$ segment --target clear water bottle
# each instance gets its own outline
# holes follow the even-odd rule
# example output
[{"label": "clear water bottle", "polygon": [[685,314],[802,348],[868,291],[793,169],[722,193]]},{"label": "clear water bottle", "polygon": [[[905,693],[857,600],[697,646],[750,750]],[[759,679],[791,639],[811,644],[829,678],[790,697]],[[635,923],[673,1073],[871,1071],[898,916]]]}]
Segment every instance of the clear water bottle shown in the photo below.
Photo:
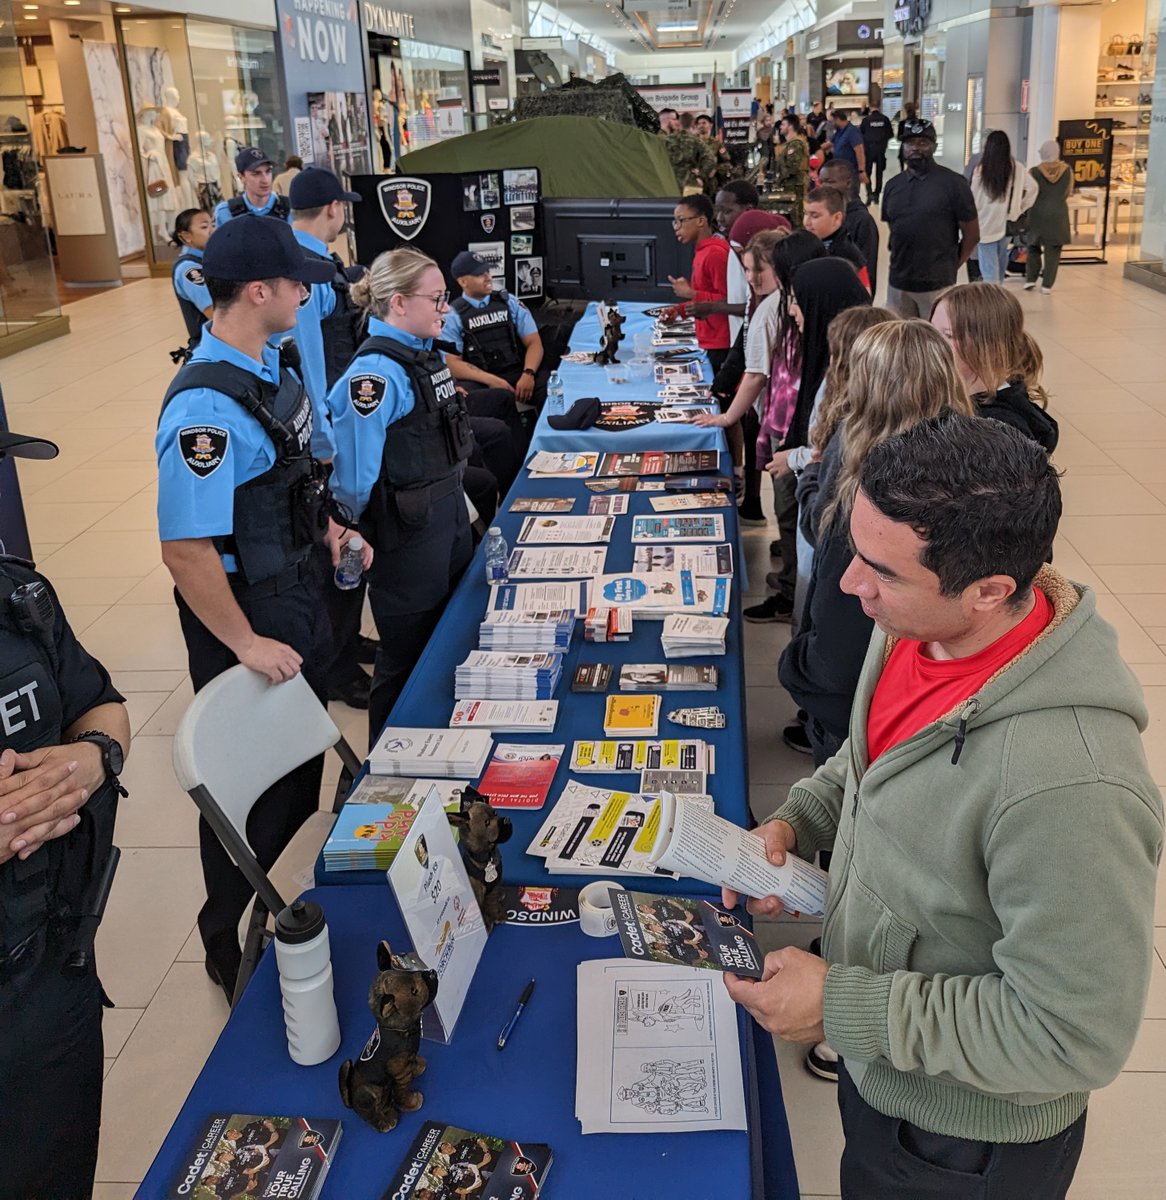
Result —
[{"label": "clear water bottle", "polygon": [[561,375],[557,370],[550,374],[547,384],[547,393],[546,406],[550,415],[563,414],[566,410],[564,386]]},{"label": "clear water bottle", "polygon": [[509,553],[507,543],[499,527],[493,526],[488,530],[484,545],[486,579],[489,584],[506,584],[509,578],[508,563]]},{"label": "clear water bottle", "polygon": [[364,543],[362,537],[354,536],[349,540],[341,551],[340,560],[335,570],[334,577],[335,586],[341,590],[351,590],[357,587],[361,581],[363,573],[363,555]]},{"label": "clear water bottle", "polygon": [[341,1038],[334,995],[328,930],[321,907],[312,901],[297,900],[278,914],[275,929],[275,949],[290,1057],[298,1064],[308,1066],[324,1062],[338,1050]]}]

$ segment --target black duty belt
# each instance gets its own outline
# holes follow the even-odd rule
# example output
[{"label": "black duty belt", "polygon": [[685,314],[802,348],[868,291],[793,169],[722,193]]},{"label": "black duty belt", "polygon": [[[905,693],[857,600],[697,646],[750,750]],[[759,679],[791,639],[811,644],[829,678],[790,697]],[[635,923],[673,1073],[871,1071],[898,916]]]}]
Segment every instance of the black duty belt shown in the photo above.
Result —
[{"label": "black duty belt", "polygon": [[272,597],[292,590],[309,578],[313,570],[312,560],[309,556],[272,577],[254,584],[249,584],[238,574],[228,574],[228,580],[236,598],[249,601],[255,601]]}]

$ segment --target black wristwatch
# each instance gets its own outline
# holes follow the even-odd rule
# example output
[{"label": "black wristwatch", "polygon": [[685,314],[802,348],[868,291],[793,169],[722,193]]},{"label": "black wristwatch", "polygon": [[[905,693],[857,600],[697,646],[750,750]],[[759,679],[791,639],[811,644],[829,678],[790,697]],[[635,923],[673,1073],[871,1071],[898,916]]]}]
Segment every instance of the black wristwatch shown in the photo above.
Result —
[{"label": "black wristwatch", "polygon": [[124,798],[128,796],[128,792],[122,785],[119,778],[124,766],[124,751],[121,745],[114,737],[100,730],[90,730],[81,733],[71,739],[71,743],[90,742],[98,746],[102,754],[102,761],[108,780],[118,795]]},{"label": "black wristwatch", "polygon": [[536,371],[530,368],[524,368],[521,375],[528,375],[532,377],[532,378],[536,378]]}]

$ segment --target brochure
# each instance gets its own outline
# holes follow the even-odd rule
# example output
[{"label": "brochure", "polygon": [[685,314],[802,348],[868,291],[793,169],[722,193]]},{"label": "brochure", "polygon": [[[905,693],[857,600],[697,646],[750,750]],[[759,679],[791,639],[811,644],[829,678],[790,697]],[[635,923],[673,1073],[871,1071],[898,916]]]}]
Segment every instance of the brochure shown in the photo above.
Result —
[{"label": "brochure", "polygon": [[450,718],[450,728],[483,728],[498,732],[522,732],[549,733],[553,731],[558,712],[559,702],[555,700],[503,700],[463,699],[456,702]]},{"label": "brochure", "polygon": [[585,547],[568,546],[554,549],[544,548],[517,548],[512,551],[509,561],[509,574],[512,578],[559,579],[581,579],[602,574],[606,564],[607,546]]},{"label": "brochure", "polygon": [[581,663],[577,665],[572,681],[571,688],[572,692],[586,692],[603,693],[607,690],[613,671],[612,663]]},{"label": "brochure", "polygon": [[676,571],[655,571],[643,575],[634,573],[602,576],[592,581],[588,589],[589,603],[598,606],[614,606],[631,610],[636,617],[663,618],[670,614],[687,613],[720,616],[729,610],[731,579],[698,577],[686,570]]},{"label": "brochure", "polygon": [[634,547],[633,572],[640,573],[667,571],[688,571],[697,576],[716,577],[731,577],[733,573],[733,557],[731,543],[725,543],[718,545],[706,545],[642,544]]},{"label": "brochure", "polygon": [[520,513],[528,512],[541,513],[571,513],[575,503],[574,497],[516,497],[509,506],[509,512]]},{"label": "brochure", "polygon": [[703,691],[717,690],[719,679],[717,667],[712,665],[670,665],[666,663],[652,664],[625,664],[620,668],[619,683],[620,690]]},{"label": "brochure", "polygon": [[573,744],[570,771],[577,772],[637,773],[652,769],[671,769],[711,773],[715,772],[715,749],[711,744],[699,739],[670,739],[666,740],[580,740]]},{"label": "brochure", "polygon": [[670,512],[712,508],[728,508],[735,502],[727,492],[676,492],[659,496],[650,496],[649,501],[654,512]]},{"label": "brochure", "polygon": [[631,541],[635,543],[648,542],[722,542],[725,536],[724,517],[718,513],[706,516],[633,516]]},{"label": "brochure", "polygon": [[485,620],[489,620],[492,613],[549,611],[562,610],[585,611],[585,585],[580,582],[525,582],[496,585],[491,588]]},{"label": "brochure", "polygon": [[564,750],[565,745],[520,745],[498,743],[492,759],[478,785],[478,790],[496,808],[539,809],[545,802]]},{"label": "brochure", "polygon": [[564,544],[579,545],[591,543],[610,542],[615,523],[615,516],[532,516],[524,519],[517,540],[518,544]]},{"label": "brochure", "polygon": [[481,773],[493,744],[488,731],[401,727],[385,727],[369,754],[369,769],[375,775],[450,778],[476,778]]},{"label": "brochure", "polygon": [[670,451],[648,451],[633,453],[605,453],[600,460],[596,474],[602,476],[631,476],[712,473],[716,472],[719,465],[719,454],[716,450]]},{"label": "brochure", "polygon": [[531,478],[569,477],[576,478],[585,478],[594,475],[599,455],[593,452],[570,452],[562,453],[539,451],[532,455],[526,465]]},{"label": "brochure", "polygon": [[618,693],[609,695],[606,700],[603,723],[605,732],[609,737],[628,736],[639,736],[654,737],[657,733],[662,701],[660,695],[634,695]]},{"label": "brochure", "polygon": [[594,495],[590,497],[587,510],[589,515],[619,515],[627,513],[629,504],[629,498],[625,493],[604,495]]}]

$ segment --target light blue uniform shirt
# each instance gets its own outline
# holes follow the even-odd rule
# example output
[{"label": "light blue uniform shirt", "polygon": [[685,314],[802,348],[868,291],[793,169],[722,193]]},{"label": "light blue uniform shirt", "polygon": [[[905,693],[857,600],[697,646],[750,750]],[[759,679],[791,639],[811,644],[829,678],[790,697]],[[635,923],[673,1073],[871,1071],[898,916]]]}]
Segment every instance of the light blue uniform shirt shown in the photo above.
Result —
[{"label": "light blue uniform shirt", "polygon": [[202,312],[212,306],[211,298],[202,275],[201,264],[204,251],[187,246],[182,248],[181,255],[187,258],[197,258],[198,262],[187,261],[176,263],[172,273],[173,286],[177,295],[191,302]]},{"label": "light blue uniform shirt", "polygon": [[[324,345],[321,322],[335,311],[336,293],[330,284],[310,284],[308,288],[308,295],[298,310],[294,338],[301,359],[304,381],[313,409],[313,430],[310,449],[314,457],[323,461],[331,460],[334,452],[330,421],[327,411],[327,390]],[[309,233],[293,227],[294,236],[302,246],[325,257],[329,254],[326,244]]]},{"label": "light blue uniform shirt", "polygon": [[[332,420],[335,449],[331,485],[334,496],[358,518],[362,515],[381,470],[387,428],[413,410],[415,399],[411,382],[403,366],[384,355],[374,354],[356,357],[328,394],[328,409]],[[420,339],[370,315],[368,326],[369,337],[390,337],[413,349],[430,349],[433,339]]]},{"label": "light blue uniform shirt", "polygon": [[[233,532],[234,490],[270,469],[276,463],[276,446],[254,417],[235,400],[210,388],[194,388],[177,394],[162,413],[155,439],[159,476],[157,513],[161,541],[226,536]],[[279,384],[279,348],[268,344],[260,363],[216,338],[207,323],[191,362],[229,362],[271,383]],[[222,558],[227,572],[237,569],[232,555]]]},{"label": "light blue uniform shirt", "polygon": [[[257,208],[250,202],[245,193],[241,196],[248,211],[256,215],[269,215],[277,200],[277,193],[273,190],[270,194],[268,201],[262,208]],[[216,227],[220,227],[228,221],[233,219],[228,206],[228,200],[224,199],[216,206],[213,214]],[[290,208],[287,218],[289,225],[291,221]]]},{"label": "light blue uniform shirt", "polygon": [[[507,294],[507,305],[516,327],[519,340],[539,331],[536,322],[526,305],[517,300],[514,296]],[[445,318],[442,331],[441,340],[453,346],[459,355],[463,354],[464,346],[462,318],[452,306]],[[463,294],[463,298],[475,309],[484,309],[490,302],[491,296],[476,300]]]}]

